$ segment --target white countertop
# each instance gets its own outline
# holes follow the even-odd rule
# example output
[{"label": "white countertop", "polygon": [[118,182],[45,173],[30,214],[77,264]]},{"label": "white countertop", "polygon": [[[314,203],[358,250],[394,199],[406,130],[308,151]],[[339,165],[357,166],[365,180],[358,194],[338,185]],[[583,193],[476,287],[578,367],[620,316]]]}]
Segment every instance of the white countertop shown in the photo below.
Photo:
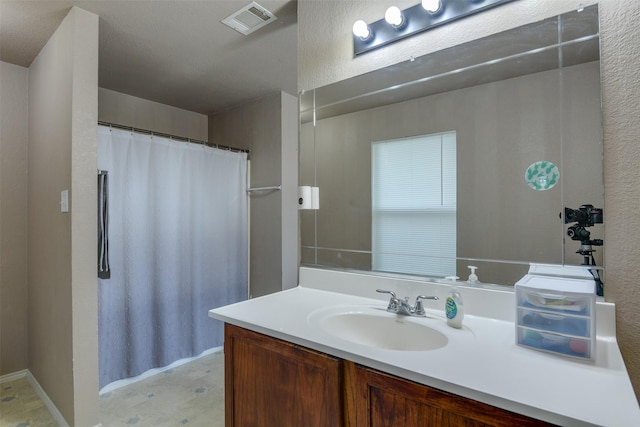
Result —
[{"label": "white countertop", "polygon": [[[212,310],[209,317],[301,345],[414,381],[498,407],[560,425],[640,426],[640,410],[615,338],[615,323],[612,304],[598,304],[596,357],[594,362],[578,360],[519,347],[515,343],[515,328],[513,322],[513,293],[474,288],[458,288],[463,296],[465,308],[464,327],[460,330],[448,327],[442,309],[448,285],[390,278],[375,278],[371,276],[302,268],[299,287]],[[440,349],[426,351],[400,351],[375,348],[342,340],[321,330],[313,321],[317,314],[337,306],[386,308],[387,296],[374,293],[380,287],[398,292],[398,297],[409,296],[413,299],[418,293],[441,296],[440,301],[425,301],[427,318],[407,318],[412,322],[421,322],[448,335],[448,344]],[[494,312],[493,317],[486,316],[486,312]]]}]

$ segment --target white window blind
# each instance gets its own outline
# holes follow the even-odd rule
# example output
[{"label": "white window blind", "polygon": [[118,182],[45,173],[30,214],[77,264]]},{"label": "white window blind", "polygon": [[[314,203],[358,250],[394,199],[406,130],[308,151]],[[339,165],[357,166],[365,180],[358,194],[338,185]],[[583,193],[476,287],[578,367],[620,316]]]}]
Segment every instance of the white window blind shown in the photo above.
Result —
[{"label": "white window blind", "polygon": [[456,267],[456,136],[454,131],[445,133],[387,141],[373,142],[372,147],[372,268],[377,271],[397,272],[433,276],[455,275]]}]

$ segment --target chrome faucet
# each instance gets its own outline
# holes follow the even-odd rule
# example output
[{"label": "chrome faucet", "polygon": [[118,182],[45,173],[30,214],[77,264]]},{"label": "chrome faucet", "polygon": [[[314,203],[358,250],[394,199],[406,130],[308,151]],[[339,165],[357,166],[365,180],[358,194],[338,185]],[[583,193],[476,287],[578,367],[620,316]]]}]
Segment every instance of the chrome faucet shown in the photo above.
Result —
[{"label": "chrome faucet", "polygon": [[422,300],[428,299],[431,300],[438,300],[438,296],[429,296],[419,295],[416,299],[414,307],[411,306],[409,302],[409,297],[405,297],[403,301],[397,298],[395,293],[391,291],[381,289],[377,289],[376,292],[381,293],[389,294],[391,295],[389,303],[387,307],[387,311],[401,315],[414,316],[425,316],[426,314]]}]

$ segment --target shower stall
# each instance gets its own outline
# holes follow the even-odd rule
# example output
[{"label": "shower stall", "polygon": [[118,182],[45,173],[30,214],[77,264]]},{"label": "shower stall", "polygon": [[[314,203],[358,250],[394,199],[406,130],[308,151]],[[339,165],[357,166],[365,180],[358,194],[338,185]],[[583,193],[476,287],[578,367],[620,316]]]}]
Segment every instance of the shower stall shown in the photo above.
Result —
[{"label": "shower stall", "polygon": [[247,299],[248,295],[248,247],[247,152],[225,150],[177,140],[167,136],[100,125],[98,146],[99,192],[98,244],[99,308],[98,312],[100,388],[114,381],[139,375],[150,369],[168,365],[180,359],[192,357],[223,344],[222,324],[209,318],[206,313],[212,308]]}]

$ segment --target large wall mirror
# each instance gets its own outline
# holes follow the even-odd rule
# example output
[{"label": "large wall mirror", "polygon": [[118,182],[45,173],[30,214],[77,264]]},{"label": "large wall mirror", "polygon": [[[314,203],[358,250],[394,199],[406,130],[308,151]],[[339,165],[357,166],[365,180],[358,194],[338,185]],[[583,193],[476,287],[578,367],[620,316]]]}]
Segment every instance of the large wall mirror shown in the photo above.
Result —
[{"label": "large wall mirror", "polygon": [[[591,263],[602,266],[604,227],[585,205],[602,208],[604,202],[598,6],[595,5],[411,60],[301,94],[300,185],[320,186],[320,210],[301,210],[301,262],[304,265],[439,277],[456,275],[465,280],[469,274],[468,265],[477,265],[480,282],[512,285],[527,272],[529,263],[584,264],[585,253],[577,253],[583,246],[585,235],[575,240],[567,232],[573,226],[586,233],[586,241],[593,241]],[[374,147],[417,140],[437,140],[425,153],[409,151],[407,163],[385,166],[397,161],[381,156]],[[414,247],[425,247],[409,255],[423,271],[402,271],[403,261],[381,262],[379,258]],[[406,173],[389,197],[379,195],[381,169],[394,177]],[[565,223],[565,207],[586,215],[586,223]],[[425,187],[438,186],[440,193],[428,192],[442,203],[436,206],[421,201]],[[381,241],[399,236],[409,239],[405,247],[387,249]],[[448,174],[454,196],[447,192],[444,177]],[[380,200],[395,200],[396,205],[387,205]],[[386,225],[385,214],[395,218]],[[432,222],[424,227],[422,216]],[[412,229],[418,237],[411,242]]]}]

